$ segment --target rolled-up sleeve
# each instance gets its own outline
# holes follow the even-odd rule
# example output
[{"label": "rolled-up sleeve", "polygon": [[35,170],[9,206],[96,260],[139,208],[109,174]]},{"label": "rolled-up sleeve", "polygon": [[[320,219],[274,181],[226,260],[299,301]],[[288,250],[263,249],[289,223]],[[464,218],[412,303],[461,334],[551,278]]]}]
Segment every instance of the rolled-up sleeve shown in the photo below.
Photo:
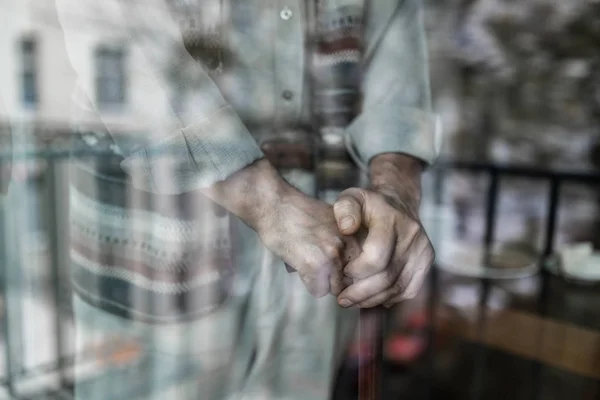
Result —
[{"label": "rolled-up sleeve", "polygon": [[[115,141],[124,157],[121,167],[132,179],[134,185],[140,189],[163,194],[176,194],[206,188],[219,181],[224,180],[237,171],[263,157],[262,151],[236,112],[226,100],[209,74],[200,63],[194,61],[185,49],[178,24],[169,12],[165,0],[149,0],[132,13],[127,3],[116,0],[93,1],[97,21],[103,12],[127,46],[129,53],[136,55],[127,68],[132,81],[144,89],[142,94],[153,100],[149,103],[157,109],[140,109],[136,116],[145,127],[143,134],[125,135],[113,129],[105,120],[88,84],[81,85],[92,108],[96,112]],[[90,80],[88,53],[76,44],[80,39],[82,26],[90,21],[80,15],[91,1],[56,0],[56,5],[70,61],[80,80]],[[171,106],[173,82],[168,65],[183,64],[194,81],[178,83],[188,91],[192,88],[191,100],[180,110]],[[134,107],[142,107],[143,102],[138,99]]]},{"label": "rolled-up sleeve", "polygon": [[132,176],[137,187],[148,191],[167,194],[176,194],[208,187],[227,178],[246,166],[263,157],[263,153],[231,106],[226,105],[205,119],[201,119],[181,128],[155,143],[147,145],[128,156],[121,164],[122,168]]},{"label": "rolled-up sleeve", "polygon": [[423,24],[421,0],[401,0],[374,52],[365,61],[363,88],[364,94],[362,112],[347,129],[347,134],[361,161],[367,165],[374,156],[383,153],[404,153],[422,160],[429,164],[435,160],[439,152],[440,135],[435,116],[431,110],[427,49]]}]

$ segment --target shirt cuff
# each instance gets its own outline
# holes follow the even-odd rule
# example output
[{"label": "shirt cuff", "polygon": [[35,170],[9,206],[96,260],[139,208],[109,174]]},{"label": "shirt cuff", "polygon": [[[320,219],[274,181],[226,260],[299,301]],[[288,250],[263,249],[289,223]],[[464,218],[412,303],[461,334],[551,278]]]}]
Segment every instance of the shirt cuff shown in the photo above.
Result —
[{"label": "shirt cuff", "polygon": [[392,106],[388,107],[381,107],[370,112],[361,114],[346,130],[351,144],[358,154],[359,160],[363,165],[368,166],[372,158],[383,153],[403,153],[419,159],[430,165],[439,156],[440,138],[439,127],[434,114],[417,109]]},{"label": "shirt cuff", "polygon": [[264,156],[259,146],[231,106],[224,106],[209,118],[188,125],[156,143],[136,151],[122,161],[121,168],[132,177],[134,186],[142,190],[162,194],[179,194],[208,187],[228,177]]}]

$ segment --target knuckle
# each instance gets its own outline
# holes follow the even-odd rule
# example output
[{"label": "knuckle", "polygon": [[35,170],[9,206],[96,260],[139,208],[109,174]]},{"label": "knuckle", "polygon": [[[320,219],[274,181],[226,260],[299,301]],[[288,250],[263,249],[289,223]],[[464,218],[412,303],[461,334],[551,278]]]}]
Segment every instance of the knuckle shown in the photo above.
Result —
[{"label": "knuckle", "polygon": [[397,300],[391,300],[385,303],[384,302],[384,307],[388,309],[395,307],[397,304]]},{"label": "knuckle", "polygon": [[328,261],[331,261],[337,259],[339,255],[340,247],[335,243],[324,243],[322,246],[322,251],[325,257]]},{"label": "knuckle", "polygon": [[412,300],[416,298],[417,296],[418,291],[416,290],[414,290],[403,294],[403,299],[408,300]]},{"label": "knuckle", "polygon": [[406,285],[400,278],[393,283],[392,289],[394,294],[399,295],[397,294],[402,294],[405,290],[406,289]]},{"label": "knuckle", "polygon": [[326,296],[329,292],[329,286],[328,282],[322,281],[320,277],[316,276],[312,276],[310,274],[302,276],[301,275],[301,279],[308,292],[315,298],[320,298]]},{"label": "knuckle", "polygon": [[417,277],[419,278],[418,282],[419,282],[418,288],[419,288],[423,285],[430,270],[430,266],[428,265],[426,265],[421,268],[415,273],[415,277]]},{"label": "knuckle", "polygon": [[425,253],[426,260],[429,267],[435,261],[436,257],[436,253],[434,249],[431,245],[429,245],[426,250]]},{"label": "knuckle", "polygon": [[385,270],[385,275],[384,275],[387,288],[391,288],[393,292],[394,291],[396,290],[397,286],[398,277],[395,268],[389,268]]},{"label": "knuckle", "polygon": [[377,224],[382,231],[389,235],[393,235],[395,231],[397,223],[397,218],[393,214],[391,215],[388,213],[383,212],[373,217],[373,219]]},{"label": "knuckle", "polygon": [[315,246],[299,255],[303,261],[311,270],[318,271],[328,267],[331,263],[331,259],[327,253],[327,246],[323,245]]},{"label": "knuckle", "polygon": [[344,240],[340,237],[338,236],[334,236],[331,241],[332,246],[333,246],[338,250],[340,250],[344,248],[345,244]]},{"label": "knuckle", "polygon": [[420,235],[422,229],[421,225],[417,222],[411,219],[406,223],[405,227],[407,235],[412,238],[417,236]]},{"label": "knuckle", "polygon": [[379,246],[373,245],[365,245],[363,248],[364,258],[367,264],[373,267],[374,269],[383,268],[386,266],[386,261],[385,252]]}]

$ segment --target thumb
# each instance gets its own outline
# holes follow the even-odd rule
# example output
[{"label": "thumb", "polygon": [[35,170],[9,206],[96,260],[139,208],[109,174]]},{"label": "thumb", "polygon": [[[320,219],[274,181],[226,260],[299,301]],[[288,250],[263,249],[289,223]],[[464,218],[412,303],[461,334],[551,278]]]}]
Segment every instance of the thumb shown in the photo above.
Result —
[{"label": "thumb", "polygon": [[345,235],[353,235],[360,229],[362,222],[362,208],[363,204],[362,197],[357,193],[351,189],[350,189],[343,192],[333,206],[334,214],[340,232]]}]

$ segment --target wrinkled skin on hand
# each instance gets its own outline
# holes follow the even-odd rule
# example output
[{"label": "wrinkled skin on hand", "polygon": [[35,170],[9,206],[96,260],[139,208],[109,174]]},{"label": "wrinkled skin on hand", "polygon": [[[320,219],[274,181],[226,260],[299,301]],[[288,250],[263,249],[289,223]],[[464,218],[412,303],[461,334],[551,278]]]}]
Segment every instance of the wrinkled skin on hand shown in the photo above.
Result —
[{"label": "wrinkled skin on hand", "polygon": [[307,290],[315,297],[322,297],[328,294],[339,295],[352,281],[344,276],[344,266],[356,258],[360,253],[357,237],[342,235],[337,225],[332,206],[322,201],[310,197],[297,190],[290,188],[285,195],[281,196],[278,203],[266,217],[266,221],[257,231],[266,247],[281,258],[298,273]]},{"label": "wrinkled skin on hand", "polygon": [[343,291],[338,297],[339,304],[344,307],[356,306],[366,308],[382,305],[389,307],[404,300],[415,298],[435,257],[433,248],[418,217],[418,205],[403,201],[402,197],[396,191],[353,189],[348,189],[342,193],[334,205],[335,215],[341,231],[346,235],[355,235],[361,228],[367,230],[360,255],[345,266],[345,274],[353,278],[355,282]]}]

